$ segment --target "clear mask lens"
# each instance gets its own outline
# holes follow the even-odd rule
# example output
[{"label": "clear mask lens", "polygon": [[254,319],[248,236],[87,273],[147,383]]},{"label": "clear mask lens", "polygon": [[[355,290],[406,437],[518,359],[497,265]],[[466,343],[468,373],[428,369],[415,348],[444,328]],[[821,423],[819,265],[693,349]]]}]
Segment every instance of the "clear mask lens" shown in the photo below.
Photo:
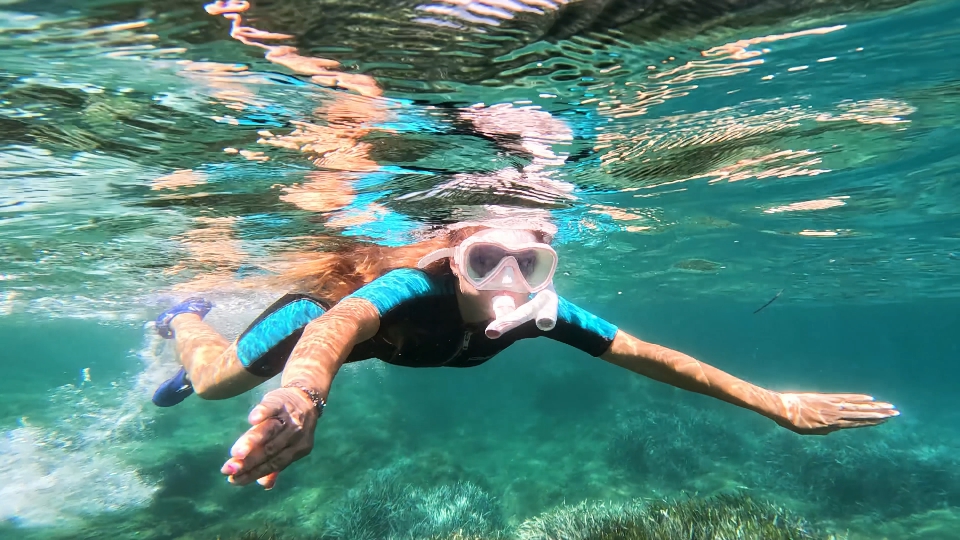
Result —
[{"label": "clear mask lens", "polygon": [[[541,249],[536,247],[514,250],[507,249],[500,245],[488,243],[478,243],[469,247],[464,255],[467,273],[470,279],[477,284],[486,282],[492,285],[514,285],[521,278],[532,290],[544,286],[551,278],[556,262],[556,257],[552,250],[545,248]],[[520,276],[514,275],[514,269],[519,272]]]},{"label": "clear mask lens", "polygon": [[535,250],[530,249],[517,252],[511,252],[499,246],[488,244],[473,246],[468,255],[468,270],[473,278],[480,280],[484,279],[491,274],[506,256],[513,256],[524,278],[528,279],[533,276],[538,262],[538,256]]}]

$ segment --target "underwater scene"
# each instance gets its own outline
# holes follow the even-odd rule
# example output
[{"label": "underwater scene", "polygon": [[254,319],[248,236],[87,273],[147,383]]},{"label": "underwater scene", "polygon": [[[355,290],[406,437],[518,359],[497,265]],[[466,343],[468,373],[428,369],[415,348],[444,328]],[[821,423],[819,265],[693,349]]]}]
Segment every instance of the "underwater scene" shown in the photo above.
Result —
[{"label": "underwater scene", "polygon": [[[960,540],[960,345],[960,2],[951,0],[614,0],[0,0],[0,462],[0,538],[154,540],[695,540]],[[263,425],[297,442],[244,484],[229,468],[242,435]],[[313,300],[309,317],[267,345],[279,299]],[[416,363],[456,340],[454,357],[488,345],[492,352],[427,370]],[[525,323],[501,335],[444,332],[523,313]],[[305,412],[252,421],[251,410],[279,395]],[[297,384],[298,369],[317,374],[320,357],[337,377],[330,387]],[[474,266],[475,246],[500,249],[485,274]],[[422,286],[423,303],[397,314],[407,288]],[[526,302],[503,311],[496,300],[512,294]],[[465,234],[498,218],[514,225]],[[390,269],[414,280],[383,282]],[[164,390],[176,406],[156,405]]]}]

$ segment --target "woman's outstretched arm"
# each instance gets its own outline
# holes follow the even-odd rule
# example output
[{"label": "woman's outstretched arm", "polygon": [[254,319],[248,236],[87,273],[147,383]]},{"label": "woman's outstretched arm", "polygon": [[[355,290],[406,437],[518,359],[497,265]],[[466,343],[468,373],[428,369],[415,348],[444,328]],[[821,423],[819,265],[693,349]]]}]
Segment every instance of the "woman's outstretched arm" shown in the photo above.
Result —
[{"label": "woman's outstretched arm", "polygon": [[610,348],[600,358],[655,380],[683,389],[712,397],[758,413],[797,433],[806,434],[823,434],[842,429],[877,425],[900,414],[892,404],[875,401],[870,395],[854,394],[781,393],[756,386],[680,352],[656,344],[645,342],[618,329]]},{"label": "woman's outstretched arm", "polygon": [[367,300],[360,298],[348,298],[335,306],[327,313],[307,326],[287,362],[282,375],[282,386],[297,385],[318,392],[326,400],[334,377],[355,345],[373,337],[378,332],[380,319],[376,308]]},{"label": "woman's outstretched arm", "polygon": [[315,426],[322,411],[313,402],[308,392],[314,393],[326,402],[333,379],[355,345],[374,336],[379,328],[379,312],[370,302],[361,298],[347,298],[317,319],[308,324],[286,363],[282,376],[282,387],[267,393],[250,414],[247,421],[253,426],[232,446],[231,457],[220,470],[233,484],[244,485],[256,481],[268,489],[273,487],[278,473],[291,463],[309,454],[313,447]]}]

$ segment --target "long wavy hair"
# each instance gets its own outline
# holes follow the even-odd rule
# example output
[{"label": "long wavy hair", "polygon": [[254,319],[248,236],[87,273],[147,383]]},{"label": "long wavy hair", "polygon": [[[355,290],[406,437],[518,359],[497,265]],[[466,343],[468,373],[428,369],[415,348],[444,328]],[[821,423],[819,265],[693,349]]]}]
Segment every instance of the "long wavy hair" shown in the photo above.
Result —
[{"label": "long wavy hair", "polygon": [[[433,238],[404,246],[390,247],[355,241],[340,244],[328,251],[296,255],[278,269],[278,274],[270,279],[273,285],[280,286],[296,292],[308,293],[333,304],[362,287],[392,270],[403,268],[417,268],[418,260],[436,250],[455,246],[474,234],[487,228],[483,226],[469,226],[447,231]],[[440,275],[450,271],[448,260],[444,259],[432,264],[423,270],[431,274]],[[550,238],[544,233],[533,231],[540,242],[549,242]]]}]

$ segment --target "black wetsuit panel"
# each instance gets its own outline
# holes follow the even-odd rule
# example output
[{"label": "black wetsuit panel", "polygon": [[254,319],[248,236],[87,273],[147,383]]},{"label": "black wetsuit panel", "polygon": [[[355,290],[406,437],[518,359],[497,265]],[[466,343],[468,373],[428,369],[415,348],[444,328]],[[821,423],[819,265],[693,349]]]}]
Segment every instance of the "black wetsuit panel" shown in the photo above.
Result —
[{"label": "black wetsuit panel", "polygon": [[[410,367],[470,367],[482,364],[520,339],[548,337],[572,346],[598,357],[608,349],[617,331],[616,327],[560,298],[556,328],[549,331],[541,331],[532,320],[495,339],[487,338],[483,331],[488,323],[468,324],[461,317],[454,288],[456,278],[451,274],[432,276],[416,270],[403,269],[394,271],[365,286],[351,296],[366,299],[376,307],[381,318],[377,335],[356,345],[347,358],[348,363],[375,357],[392,364]],[[328,308],[321,300],[302,294],[291,294],[283,297],[264,312],[238,338],[238,357],[251,374],[269,377],[280,372],[307,324],[324,313]]]}]

